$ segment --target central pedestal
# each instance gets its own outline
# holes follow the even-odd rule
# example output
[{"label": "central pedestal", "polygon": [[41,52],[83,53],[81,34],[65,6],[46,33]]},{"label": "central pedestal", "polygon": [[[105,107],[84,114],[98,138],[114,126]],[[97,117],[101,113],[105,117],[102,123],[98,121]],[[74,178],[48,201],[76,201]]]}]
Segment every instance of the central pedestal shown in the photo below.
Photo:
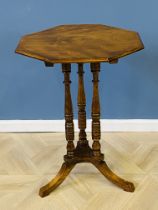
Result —
[{"label": "central pedestal", "polygon": [[62,64],[62,70],[64,74],[65,94],[65,134],[67,142],[67,153],[64,157],[64,162],[61,168],[55,178],[46,185],[41,188],[39,194],[41,197],[45,197],[61,184],[71,171],[77,163],[87,162],[91,163],[109,180],[126,191],[131,192],[135,190],[133,183],[126,181],[119,177],[111,171],[104,160],[104,156],[101,152],[101,146],[99,141],[101,133],[100,128],[100,111],[99,92],[98,85],[99,79],[100,63],[91,63],[91,70],[93,77],[93,87],[92,110],[91,114],[92,118],[92,137],[93,143],[91,148],[87,139],[85,130],[86,128],[86,110],[85,112],[86,100],[84,86],[83,73],[84,75],[83,67],[83,63],[79,63],[78,66],[78,126],[80,130],[79,135],[79,139],[75,148],[74,141],[74,134],[73,113],[71,96],[70,85],[71,81],[70,80],[71,64]]}]

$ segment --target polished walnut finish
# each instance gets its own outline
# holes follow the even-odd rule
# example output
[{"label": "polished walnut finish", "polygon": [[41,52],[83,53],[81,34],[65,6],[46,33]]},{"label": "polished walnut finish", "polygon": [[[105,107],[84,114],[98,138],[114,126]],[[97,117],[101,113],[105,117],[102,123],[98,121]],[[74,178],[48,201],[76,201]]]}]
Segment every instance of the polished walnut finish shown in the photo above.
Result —
[{"label": "polished walnut finish", "polygon": [[78,65],[78,126],[80,130],[79,135],[79,139],[78,144],[82,145],[83,144],[87,144],[88,142],[86,136],[86,131],[85,133],[86,125],[86,112],[85,108],[86,104],[86,98],[84,88],[84,84],[83,75],[84,73],[83,68],[83,64],[81,63],[79,64]]},{"label": "polished walnut finish", "polygon": [[91,71],[93,75],[93,91],[92,108],[92,136],[93,142],[92,146],[94,153],[95,156],[100,156],[100,142],[99,142],[101,134],[100,129],[100,109],[99,94],[98,85],[99,79],[100,63],[91,63]]},{"label": "polished walnut finish", "polygon": [[74,138],[74,130],[73,115],[72,102],[71,98],[70,85],[71,81],[70,80],[71,64],[62,64],[62,70],[64,74],[65,93],[65,122],[66,140],[68,141],[67,148],[67,155],[71,157],[72,155],[73,157],[74,149],[75,147],[73,142]]},{"label": "polished walnut finish", "polygon": [[[68,142],[67,149],[67,155],[64,156],[64,162],[56,177],[52,180],[46,185],[40,189],[39,195],[42,197],[46,196],[62,183],[77,163],[88,162],[92,163],[105,177],[118,186],[122,188],[126,191],[133,192],[135,188],[134,187],[133,183],[128,182],[119,177],[111,171],[104,160],[104,155],[101,153],[99,139],[100,141],[100,107],[99,100],[98,81],[98,77],[100,69],[100,63],[91,63],[91,70],[93,74],[93,88],[92,111],[92,135],[93,143],[91,149],[89,145],[86,136],[85,127],[86,129],[86,114],[85,107],[86,103],[84,87],[83,76],[84,71],[83,70],[83,64],[78,64],[78,76],[79,80],[78,89],[78,109],[79,107],[78,116],[78,125],[80,130],[79,135],[79,140],[75,149],[74,150],[73,138],[74,137],[73,122],[72,106],[70,88],[70,80],[69,76],[70,70],[70,64],[62,64],[63,71],[67,73],[64,82],[69,86],[65,88],[65,117],[66,125],[65,129],[66,133],[66,138]],[[72,144],[73,146],[69,146]],[[74,151],[74,153],[71,152]]]},{"label": "polished walnut finish", "polygon": [[[112,63],[117,63],[119,58],[137,51],[143,49],[143,44],[138,34],[138,33],[121,29],[98,24],[84,24],[80,25],[68,25],[58,26],[48,30],[24,36],[17,47],[16,52],[27,56],[42,60],[47,67],[52,67],[56,63],[62,63],[62,71],[64,75],[65,97],[65,134],[67,142],[67,153],[64,157],[64,162],[56,177],[53,179],[46,185],[41,188],[39,194],[42,197],[46,196],[62,183],[77,163],[90,162],[109,180],[126,191],[131,192],[135,190],[133,183],[124,180],[112,172],[104,160],[104,156],[101,152],[100,137],[101,139],[100,118],[99,80],[100,64],[101,61]],[[85,129],[86,129],[86,97],[84,87],[84,69],[83,71],[84,62],[89,62],[92,75],[93,89],[92,106],[92,110],[91,114],[92,118],[92,141],[93,139],[92,147],[89,146]],[[78,95],[77,99],[78,105],[78,116],[79,138],[76,147],[74,143],[74,134],[73,111],[70,86],[71,82],[70,78],[71,68],[71,63],[78,63]]]},{"label": "polished walnut finish", "polygon": [[108,62],[112,63],[117,62],[117,59],[132,53],[140,50],[144,47],[138,33],[114,27],[104,25],[100,24],[79,24],[77,25],[62,25],[43,31],[27,35],[22,38],[16,50],[16,52],[24,55],[44,61],[48,63],[73,63],[98,62]]}]

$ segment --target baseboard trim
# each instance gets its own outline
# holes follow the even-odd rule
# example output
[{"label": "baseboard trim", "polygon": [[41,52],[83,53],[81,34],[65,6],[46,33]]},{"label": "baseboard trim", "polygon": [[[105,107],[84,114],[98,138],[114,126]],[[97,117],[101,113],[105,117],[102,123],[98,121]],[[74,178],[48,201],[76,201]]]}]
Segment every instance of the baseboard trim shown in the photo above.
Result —
[{"label": "baseboard trim", "polygon": [[[0,120],[0,132],[64,132],[65,122],[64,120]],[[101,128],[102,132],[150,132],[154,132],[158,131],[158,120],[152,119],[126,119],[120,119],[118,120],[114,119],[108,120],[102,119],[101,122]],[[87,129],[86,129],[89,133],[91,130],[91,121],[89,118],[87,121]],[[74,120],[75,127],[75,131],[78,131],[77,120]]]}]

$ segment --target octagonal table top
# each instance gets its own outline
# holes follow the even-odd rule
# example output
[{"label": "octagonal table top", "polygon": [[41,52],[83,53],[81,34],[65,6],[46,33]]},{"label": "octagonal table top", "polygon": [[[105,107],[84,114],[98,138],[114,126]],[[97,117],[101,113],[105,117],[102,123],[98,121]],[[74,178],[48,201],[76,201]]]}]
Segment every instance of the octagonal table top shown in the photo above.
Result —
[{"label": "octagonal table top", "polygon": [[111,62],[118,59],[122,57],[143,49],[144,46],[138,33],[134,31],[131,31],[119,28],[108,26],[100,24],[78,24],[74,25],[61,25],[42,31],[35,33],[29,34],[22,37],[16,49],[16,53],[18,53],[30,57],[41,60],[45,62],[52,63],[77,63],[84,62],[82,63],[95,62]]}]

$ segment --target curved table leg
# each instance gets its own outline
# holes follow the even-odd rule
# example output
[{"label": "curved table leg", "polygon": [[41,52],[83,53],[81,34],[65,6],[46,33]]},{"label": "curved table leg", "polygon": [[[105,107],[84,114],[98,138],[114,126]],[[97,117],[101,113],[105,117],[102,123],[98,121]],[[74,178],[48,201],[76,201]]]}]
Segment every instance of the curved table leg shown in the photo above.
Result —
[{"label": "curved table leg", "polygon": [[66,178],[75,165],[74,163],[68,163],[64,162],[61,167],[61,168],[58,173],[48,184],[44,186],[40,189],[39,194],[42,197],[44,197],[48,195],[62,183]]},{"label": "curved table leg", "polygon": [[118,176],[112,172],[110,168],[108,167],[105,161],[94,161],[92,162],[95,166],[107,179],[115,184],[124,190],[128,192],[134,192],[135,188],[133,183],[126,181]]}]

